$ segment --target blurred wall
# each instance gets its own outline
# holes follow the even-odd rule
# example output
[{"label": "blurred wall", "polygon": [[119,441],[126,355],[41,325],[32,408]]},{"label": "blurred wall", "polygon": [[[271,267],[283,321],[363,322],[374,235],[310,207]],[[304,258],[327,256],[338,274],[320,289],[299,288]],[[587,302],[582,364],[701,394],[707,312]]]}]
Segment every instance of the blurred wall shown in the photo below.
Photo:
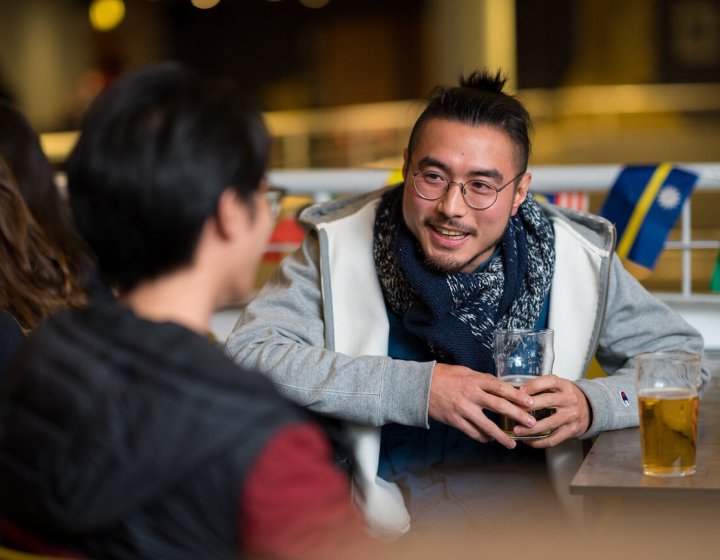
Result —
[{"label": "blurred wall", "polygon": [[[352,121],[363,119],[360,132],[336,130],[352,122],[326,109],[358,103],[398,102],[420,99],[437,83],[455,83],[458,74],[483,66],[506,70],[536,119],[537,131],[534,163],[582,163],[662,159],[720,161],[720,1],[709,0],[331,0],[321,9],[309,9],[296,0],[222,0],[215,9],[197,10],[186,0],[126,0],[126,19],[117,29],[102,33],[91,30],[87,17],[88,0],[0,0],[0,87],[4,80],[34,124],[42,131],[73,128],[90,99],[119,73],[164,58],[175,58],[200,67],[209,72],[234,76],[259,98],[268,112],[287,111],[272,121],[293,124],[280,149],[295,155],[287,161],[323,165],[356,164],[400,155],[411,108],[364,105]],[[298,123],[310,121],[322,129],[323,139],[310,130],[297,130]]]},{"label": "blurred wall", "polygon": [[0,4],[0,73],[11,95],[21,106],[38,128],[47,129],[56,125],[68,108],[69,98],[76,78],[90,63],[92,58],[91,39],[84,15],[76,9],[77,2],[70,0],[25,0],[21,2],[2,0]]},{"label": "blurred wall", "polygon": [[517,83],[516,28],[516,9],[514,0],[429,0],[424,18],[425,36],[424,88],[429,89],[438,84],[454,84],[460,73],[467,73],[483,66],[493,69],[500,69],[508,75],[510,87],[515,88]]},{"label": "blurred wall", "polygon": [[91,29],[87,14],[88,2],[79,0],[0,0],[0,81],[39,130],[56,130],[76,126],[79,115],[95,94],[118,73],[126,69],[169,56],[167,27],[164,21],[162,7],[156,3],[140,0],[132,1],[132,10],[127,11],[126,22],[110,33],[98,33]]}]

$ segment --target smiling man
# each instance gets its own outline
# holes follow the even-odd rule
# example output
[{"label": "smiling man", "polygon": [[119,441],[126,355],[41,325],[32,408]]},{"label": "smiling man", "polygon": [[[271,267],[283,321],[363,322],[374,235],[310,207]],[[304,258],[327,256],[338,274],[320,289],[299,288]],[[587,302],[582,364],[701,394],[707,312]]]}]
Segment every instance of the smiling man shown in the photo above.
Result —
[{"label": "smiling man", "polygon": [[[450,272],[472,272],[488,258],[501,241],[509,218],[516,213],[519,205],[524,201],[529,183],[529,175],[522,171],[516,174],[517,163],[511,156],[514,147],[506,134],[489,126],[475,127],[462,123],[439,119],[425,123],[423,133],[416,138],[417,144],[405,155],[404,176],[410,175],[416,192],[403,198],[403,211],[407,226],[421,245],[427,264],[436,270]],[[454,183],[460,188],[448,190],[448,177],[466,177],[466,183]],[[516,187],[501,196],[501,192],[509,185]]]},{"label": "smiling man", "polygon": [[[353,471],[357,498],[373,531],[394,534],[413,528],[466,530],[561,516],[569,509],[568,482],[580,460],[581,440],[602,431],[637,425],[637,409],[632,377],[633,357],[641,352],[663,350],[702,352],[702,337],[671,310],[647,293],[614,258],[615,233],[612,224],[596,216],[538,204],[528,193],[532,176],[528,173],[530,116],[518,99],[504,92],[503,77],[478,71],[461,79],[458,87],[438,87],[413,128],[404,156],[403,183],[368,195],[325,203],[305,210],[301,218],[311,230],[301,248],[282,263],[277,274],[244,310],[227,346],[237,363],[267,371],[282,394],[320,413],[354,423],[350,430],[356,441]],[[556,334],[554,373],[528,383],[520,390],[499,381],[493,372],[492,337],[495,328],[553,328]],[[518,422],[512,438],[497,427],[497,414],[508,415]],[[609,376],[584,380],[594,354]],[[536,422],[529,410],[552,408],[556,413]]]}]

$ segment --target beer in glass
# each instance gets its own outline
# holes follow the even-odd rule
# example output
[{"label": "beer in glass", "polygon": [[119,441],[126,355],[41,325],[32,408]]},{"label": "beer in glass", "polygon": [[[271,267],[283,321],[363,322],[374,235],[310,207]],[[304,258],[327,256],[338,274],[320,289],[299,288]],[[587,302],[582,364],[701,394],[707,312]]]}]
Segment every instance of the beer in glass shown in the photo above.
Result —
[{"label": "beer in glass", "polygon": [[[534,330],[524,329],[499,329],[494,332],[493,347],[496,372],[501,381],[509,383],[516,388],[537,376],[551,373],[554,359],[553,338],[555,332],[551,329]],[[514,439],[531,439],[545,437],[551,432],[545,432],[531,436],[517,436],[513,430],[517,422],[512,418],[501,414],[499,423],[504,432]],[[537,410],[530,410],[527,412],[539,421],[555,413],[554,409],[545,408]]]},{"label": "beer in glass", "polygon": [[654,476],[686,476],[696,472],[696,449],[698,422],[700,373],[701,365],[699,355],[677,352],[659,352],[637,356],[635,363],[636,383],[637,387],[643,470],[644,474]]}]

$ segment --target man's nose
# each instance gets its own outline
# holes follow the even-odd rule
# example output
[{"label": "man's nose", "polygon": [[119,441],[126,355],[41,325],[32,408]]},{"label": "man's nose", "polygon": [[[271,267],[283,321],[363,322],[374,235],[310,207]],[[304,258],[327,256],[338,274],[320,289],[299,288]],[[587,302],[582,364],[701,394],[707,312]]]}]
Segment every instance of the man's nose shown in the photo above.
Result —
[{"label": "man's nose", "polygon": [[438,207],[442,213],[448,216],[452,216],[465,215],[466,207],[462,192],[463,188],[462,184],[455,182],[451,182],[445,194],[441,197],[439,206]]}]

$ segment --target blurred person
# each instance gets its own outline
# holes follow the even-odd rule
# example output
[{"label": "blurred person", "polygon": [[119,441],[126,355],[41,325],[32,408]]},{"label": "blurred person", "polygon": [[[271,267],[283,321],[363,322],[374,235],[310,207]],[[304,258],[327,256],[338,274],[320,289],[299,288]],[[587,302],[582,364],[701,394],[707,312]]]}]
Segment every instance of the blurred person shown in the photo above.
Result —
[{"label": "blurred person", "polygon": [[[2,377],[9,363],[27,334],[54,312],[69,307],[79,308],[86,304],[89,295],[79,281],[77,271],[73,267],[73,252],[67,253],[57,238],[53,237],[36,219],[26,204],[24,194],[5,158],[4,153],[0,153],[0,377]],[[54,207],[58,213],[64,212],[59,203]]]},{"label": "blurred person", "polygon": [[61,196],[54,178],[55,171],[41,147],[39,136],[28,120],[13,104],[0,100],[0,154],[5,160],[30,211],[47,235],[62,251],[67,261],[68,268],[79,283],[88,281],[87,275],[92,264],[92,259],[82,241],[77,234],[70,212]]},{"label": "blurred person", "polygon": [[[59,199],[49,172],[49,166],[37,142],[37,137],[30,135],[22,116],[8,105],[0,102],[0,378],[3,374],[25,336],[55,311],[69,307],[77,308],[85,305],[89,295],[81,279],[79,246],[74,241],[71,224],[65,218],[67,214]],[[42,222],[31,210],[32,205],[42,218]],[[14,131],[18,135],[13,135],[13,124],[21,124]]]},{"label": "blurred person", "polygon": [[[16,292],[28,290],[24,279],[16,278],[16,273],[33,278],[29,264],[30,259],[27,254],[23,256],[22,252],[27,249],[36,257],[39,249],[38,245],[46,241],[44,236],[31,217],[3,159],[0,156],[0,263],[0,334],[0,378],[4,373],[24,338],[24,333],[16,316],[20,314],[14,308],[20,307],[21,312],[32,312],[26,302],[37,300],[37,290],[32,294]],[[18,261],[25,264],[16,271]],[[40,295],[44,296],[44,290],[40,289]]]},{"label": "blurred person", "polygon": [[[614,256],[615,232],[613,225],[597,216],[537,203],[528,193],[531,117],[520,101],[504,91],[505,77],[481,70],[460,79],[458,86],[436,88],[413,128],[404,155],[402,183],[373,193],[323,203],[304,211],[300,220],[311,229],[300,249],[282,262],[277,272],[243,311],[226,347],[239,365],[264,369],[283,395],[319,413],[348,422],[356,444],[353,471],[357,499],[371,527],[378,533],[398,535],[409,530],[475,531],[531,523],[533,519],[553,519],[558,528],[573,520],[577,505],[569,495],[569,483],[582,459],[582,442],[604,431],[638,425],[637,399],[633,381],[633,359],[638,353],[663,350],[703,353],[701,335],[633,279]],[[518,389],[496,378],[492,347],[493,331],[500,328],[555,329],[555,373],[537,378]],[[585,379],[594,355],[609,376]],[[517,421],[512,438],[498,426],[499,413]],[[527,411],[554,408],[554,414],[538,421]]]},{"label": "blurred person", "polygon": [[346,557],[366,548],[362,519],[351,504],[348,477],[333,464],[330,441],[312,415],[279,397],[266,377],[238,367],[206,337],[214,309],[250,295],[258,265],[274,223],[265,192],[270,140],[260,112],[248,105],[236,85],[208,80],[176,63],[166,63],[138,71],[115,82],[92,104],[67,165],[70,202],[79,230],[97,256],[100,269],[118,290],[118,301],[94,301],[85,309],[58,313],[36,330],[24,345],[0,389],[0,530],[4,542],[26,550],[70,554],[93,558],[204,559],[243,557],[301,558]]},{"label": "blurred person", "polygon": [[2,268],[0,272],[0,377],[25,336],[43,320],[59,309],[82,307],[90,296],[113,297],[96,275],[92,257],[77,235],[68,207],[61,198],[54,179],[54,170],[42,149],[38,134],[23,114],[9,101],[0,100],[0,180],[2,184],[2,240]]}]

